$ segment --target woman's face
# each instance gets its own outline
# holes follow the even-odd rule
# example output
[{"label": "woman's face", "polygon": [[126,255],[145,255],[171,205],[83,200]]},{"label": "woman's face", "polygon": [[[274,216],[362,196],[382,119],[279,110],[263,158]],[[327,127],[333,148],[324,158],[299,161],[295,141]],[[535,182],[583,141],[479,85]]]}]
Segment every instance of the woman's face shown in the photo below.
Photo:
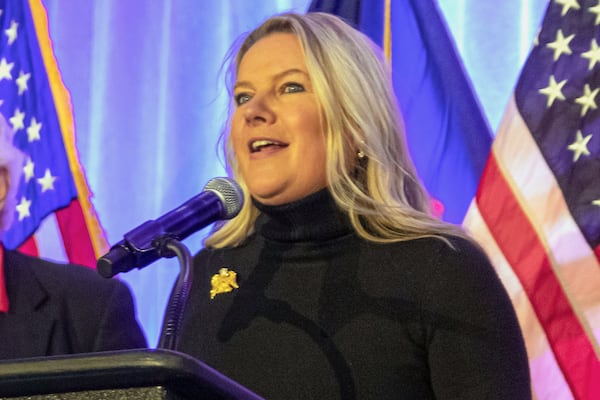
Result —
[{"label": "woman's face", "polygon": [[319,118],[320,112],[318,108],[299,41],[293,33],[275,33],[261,39],[252,46],[243,57],[238,69],[237,81],[234,88],[234,96],[237,107],[233,115],[231,126],[231,138],[239,170],[252,196],[263,204],[278,205],[298,200],[325,187],[326,183],[326,137]]}]

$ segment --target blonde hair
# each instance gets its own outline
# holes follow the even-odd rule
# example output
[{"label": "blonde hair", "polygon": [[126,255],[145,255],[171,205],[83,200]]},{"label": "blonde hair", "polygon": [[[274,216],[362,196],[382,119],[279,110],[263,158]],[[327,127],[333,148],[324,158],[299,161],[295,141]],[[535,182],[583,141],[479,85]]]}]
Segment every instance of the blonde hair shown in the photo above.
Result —
[{"label": "blonde hair", "polygon": [[[249,34],[237,49],[237,54],[230,64],[230,88],[242,59],[252,44],[273,33],[291,33],[297,36],[303,50],[313,89],[322,113],[322,119],[327,139],[327,169],[328,188],[339,207],[347,212],[357,234],[367,240],[378,242],[392,242],[434,236],[444,239],[445,235],[467,236],[460,228],[443,222],[431,216],[428,196],[418,179],[404,139],[404,128],[394,93],[389,67],[379,48],[362,33],[354,29],[337,17],[326,13],[309,13],[304,15],[289,13],[270,18]],[[252,204],[249,193],[237,166],[229,137],[224,145],[229,170],[242,187],[245,197],[244,207],[237,217],[219,227],[205,242],[205,246],[217,248],[240,245],[253,231],[253,226],[259,212]],[[365,155],[362,159],[357,157],[358,151]]]},{"label": "blonde hair", "polygon": [[0,169],[5,169],[8,171],[7,194],[3,205],[0,210],[0,233],[7,230],[10,226],[15,213],[16,201],[16,194],[22,170],[24,159],[23,153],[13,145],[14,132],[9,126],[4,116],[0,113]]}]

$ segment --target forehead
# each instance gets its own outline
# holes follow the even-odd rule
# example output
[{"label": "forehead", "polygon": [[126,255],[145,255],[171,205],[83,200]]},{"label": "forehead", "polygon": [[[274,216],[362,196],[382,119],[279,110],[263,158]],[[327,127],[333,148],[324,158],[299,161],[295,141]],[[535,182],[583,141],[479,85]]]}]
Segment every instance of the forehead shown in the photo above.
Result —
[{"label": "forehead", "polygon": [[238,79],[245,79],[249,78],[253,75],[275,74],[285,69],[298,69],[306,71],[305,59],[299,39],[295,34],[289,33],[273,33],[259,40],[251,46],[241,60],[238,70]]}]

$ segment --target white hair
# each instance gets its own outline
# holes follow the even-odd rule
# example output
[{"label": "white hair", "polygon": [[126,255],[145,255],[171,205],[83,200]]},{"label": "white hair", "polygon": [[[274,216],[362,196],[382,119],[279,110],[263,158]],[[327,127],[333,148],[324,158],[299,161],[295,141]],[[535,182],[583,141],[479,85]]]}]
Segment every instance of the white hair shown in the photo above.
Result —
[{"label": "white hair", "polygon": [[16,200],[16,195],[25,157],[23,153],[13,144],[14,132],[7,122],[4,116],[0,113],[0,169],[4,168],[8,171],[7,194],[3,206],[0,210],[0,232],[6,231],[10,226],[15,212]]}]

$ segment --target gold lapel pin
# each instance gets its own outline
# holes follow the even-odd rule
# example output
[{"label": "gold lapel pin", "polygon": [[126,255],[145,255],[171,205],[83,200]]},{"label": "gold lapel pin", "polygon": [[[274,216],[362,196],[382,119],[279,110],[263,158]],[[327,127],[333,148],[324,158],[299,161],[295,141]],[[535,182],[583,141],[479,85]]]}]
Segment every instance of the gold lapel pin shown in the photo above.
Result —
[{"label": "gold lapel pin", "polygon": [[236,280],[237,276],[237,272],[227,269],[229,268],[220,268],[217,274],[213,275],[211,279],[211,283],[210,298],[212,299],[218,294],[230,292],[234,289],[240,288],[239,287]]}]

